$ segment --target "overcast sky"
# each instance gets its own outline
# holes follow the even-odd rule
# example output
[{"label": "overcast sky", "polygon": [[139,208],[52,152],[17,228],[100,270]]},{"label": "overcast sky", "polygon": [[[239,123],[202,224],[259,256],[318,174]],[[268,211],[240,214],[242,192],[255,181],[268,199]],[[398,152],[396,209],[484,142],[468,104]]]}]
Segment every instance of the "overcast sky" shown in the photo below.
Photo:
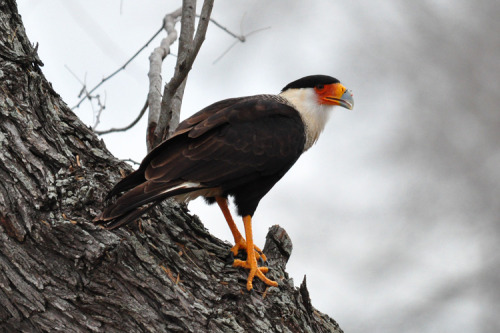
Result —
[{"label": "overcast sky", "polygon": [[[235,39],[211,24],[205,42],[189,76],[181,116],[182,120],[210,103],[226,98],[263,93],[277,93],[289,82],[309,74],[326,74],[336,77],[354,92],[355,110],[337,109],[319,140],[261,202],[254,219],[255,242],[263,246],[268,227],[278,223],[289,232],[294,248],[288,267],[297,287],[306,273],[313,306],[335,318],[346,332],[495,332],[500,326],[497,316],[499,300],[498,268],[500,159],[498,95],[499,7],[494,1],[423,1],[416,4],[395,0],[382,2],[364,1],[243,1],[216,0],[212,17],[235,33],[247,34],[263,28],[267,29],[250,35],[245,43],[233,44]],[[31,43],[38,43],[45,74],[70,107],[75,105],[84,80],[89,89],[128,60],[160,27],[164,15],[180,6],[180,1],[79,1],[17,0]],[[148,55],[159,42],[160,37],[131,64],[98,91],[106,107],[100,118],[99,130],[127,125],[135,118],[147,98]],[[141,161],[145,154],[145,119],[128,132],[103,136],[108,148],[119,158]],[[232,242],[232,237],[219,210],[198,200],[189,205],[214,235]],[[89,127],[95,123],[95,113],[87,101],[74,111]],[[170,78],[176,58],[169,56],[164,64],[163,79]]]}]

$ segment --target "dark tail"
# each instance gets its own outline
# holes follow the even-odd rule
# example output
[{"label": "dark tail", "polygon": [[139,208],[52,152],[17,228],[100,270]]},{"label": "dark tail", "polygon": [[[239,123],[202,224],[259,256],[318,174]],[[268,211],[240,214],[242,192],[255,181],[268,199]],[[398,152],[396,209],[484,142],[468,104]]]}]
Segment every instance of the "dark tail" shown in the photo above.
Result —
[{"label": "dark tail", "polygon": [[144,170],[138,169],[130,174],[126,177],[119,181],[110,191],[106,196],[105,200],[109,200],[114,196],[120,193],[131,189],[145,182],[146,180],[144,174]]},{"label": "dark tail", "polygon": [[119,217],[109,220],[102,220],[102,214],[95,218],[93,221],[94,222],[105,227],[106,229],[110,230],[118,228],[132,222],[141,216],[145,214],[161,203],[162,199],[145,206],[137,208]]},{"label": "dark tail", "polygon": [[[146,182],[136,186],[118,198],[115,203],[111,204],[104,209],[102,213],[95,218],[92,222],[100,224],[109,229],[114,229],[129,223],[133,221],[152,209],[162,201],[168,198],[208,188],[200,184],[187,182],[164,184],[152,190],[146,186],[150,185]],[[121,183],[118,183],[116,188]]]}]

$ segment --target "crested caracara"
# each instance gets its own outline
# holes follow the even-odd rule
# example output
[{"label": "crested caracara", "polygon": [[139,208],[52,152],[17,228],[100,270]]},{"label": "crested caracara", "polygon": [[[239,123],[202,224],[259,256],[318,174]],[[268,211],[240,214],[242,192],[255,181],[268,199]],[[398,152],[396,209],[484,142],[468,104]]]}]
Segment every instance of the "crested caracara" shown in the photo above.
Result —
[{"label": "crested caracara", "polygon": [[[122,226],[136,219],[163,200],[172,197],[180,201],[188,201],[202,195],[209,203],[217,202],[233,234],[235,243],[231,250],[235,256],[241,248],[247,252],[247,260],[234,260],[233,265],[249,269],[246,288],[251,291],[254,275],[270,286],[278,286],[277,282],[270,280],[264,275],[269,268],[257,266],[257,259],[266,257],[254,244],[252,236],[252,217],[260,201],[294,164],[300,156],[316,142],[334,108],[338,106],[353,109],[353,99],[351,91],[347,89],[335,78],[323,75],[311,75],[287,84],[279,95],[260,95],[227,99],[210,105],[182,122],[173,135],[150,152],[144,159],[138,169],[115,185],[107,197],[119,196],[115,202],[107,206],[94,221],[110,229]],[[227,200],[228,196],[233,196],[238,215],[243,217],[245,239],[239,232],[229,211]]]}]

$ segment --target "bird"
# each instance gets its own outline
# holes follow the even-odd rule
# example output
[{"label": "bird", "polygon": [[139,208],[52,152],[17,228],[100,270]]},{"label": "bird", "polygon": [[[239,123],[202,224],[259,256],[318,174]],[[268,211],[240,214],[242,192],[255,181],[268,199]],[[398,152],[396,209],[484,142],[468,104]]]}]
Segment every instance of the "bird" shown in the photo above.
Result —
[{"label": "bird", "polygon": [[[150,152],[143,160],[138,169],[119,181],[107,195],[106,202],[117,196],[115,201],[106,206],[93,221],[108,229],[115,229],[135,220],[167,198],[173,198],[181,202],[187,202],[202,195],[209,204],[217,203],[232,233],[235,245],[229,250],[234,258],[241,249],[247,252],[246,260],[234,259],[233,266],[249,270],[246,286],[247,291],[252,291],[254,276],[269,286],[277,287],[278,283],[264,276],[270,269],[266,266],[259,266],[257,261],[267,261],[265,254],[254,244],[252,230],[252,218],[261,200],[287,172],[304,152],[316,142],[333,110],[338,106],[352,110],[354,105],[353,94],[336,78],[326,75],[311,75],[300,78],[286,85],[279,94],[264,94],[226,99],[210,105],[181,122],[173,134]],[[233,199],[237,214],[242,218],[245,237],[238,230],[228,206],[228,197]]]}]

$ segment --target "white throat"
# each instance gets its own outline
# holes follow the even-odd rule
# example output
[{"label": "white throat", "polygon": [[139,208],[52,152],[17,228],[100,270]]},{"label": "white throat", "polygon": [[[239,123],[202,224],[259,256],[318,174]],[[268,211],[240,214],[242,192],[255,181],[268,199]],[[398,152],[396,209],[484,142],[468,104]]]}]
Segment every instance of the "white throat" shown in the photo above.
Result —
[{"label": "white throat", "polygon": [[328,119],[333,108],[331,105],[319,104],[316,93],[312,88],[305,88],[301,89],[289,89],[281,93],[280,96],[284,98],[295,107],[300,114],[305,127],[306,141],[304,148],[304,151],[308,150],[318,139],[325,126]]}]

